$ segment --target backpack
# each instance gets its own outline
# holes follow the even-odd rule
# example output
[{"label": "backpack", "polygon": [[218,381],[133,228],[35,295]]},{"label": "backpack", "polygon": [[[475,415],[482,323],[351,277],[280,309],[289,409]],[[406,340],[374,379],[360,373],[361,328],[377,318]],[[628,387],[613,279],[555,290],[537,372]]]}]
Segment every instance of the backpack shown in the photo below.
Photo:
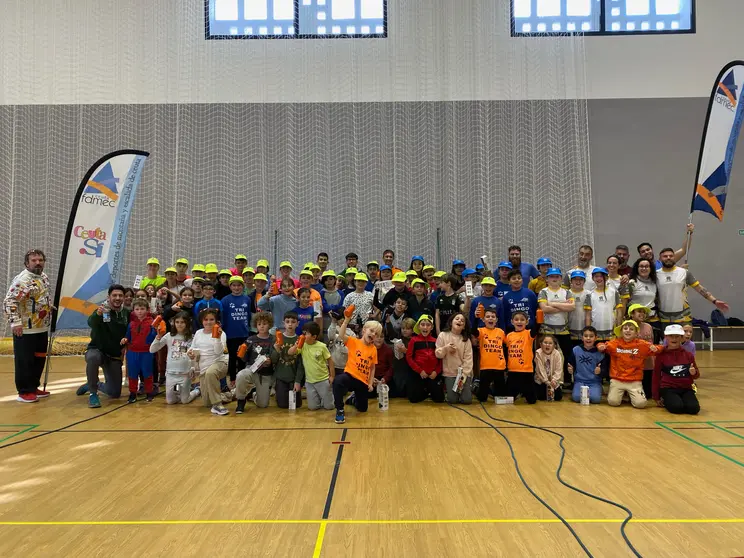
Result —
[{"label": "backpack", "polygon": [[711,312],[711,318],[710,322],[712,326],[728,326],[728,321],[720,309],[717,308]]}]

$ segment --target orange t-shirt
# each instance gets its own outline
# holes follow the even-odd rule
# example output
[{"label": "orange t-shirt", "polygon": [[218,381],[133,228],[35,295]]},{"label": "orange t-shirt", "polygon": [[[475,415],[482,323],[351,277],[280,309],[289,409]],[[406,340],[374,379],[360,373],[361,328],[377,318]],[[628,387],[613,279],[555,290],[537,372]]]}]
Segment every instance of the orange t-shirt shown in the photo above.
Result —
[{"label": "orange t-shirt", "polygon": [[[621,338],[616,338],[606,343],[606,348],[605,352],[611,355],[610,364],[610,378],[626,382],[641,381],[643,378],[644,359],[651,354],[652,343],[637,338],[629,342],[627,342]],[[656,345],[660,352],[664,347]]]},{"label": "orange t-shirt", "polygon": [[377,349],[374,344],[366,345],[363,340],[351,337],[348,337],[345,343],[348,350],[348,359],[344,370],[353,377],[367,384],[369,383],[370,375],[373,366],[377,364]]},{"label": "orange t-shirt", "polygon": [[[310,299],[311,303],[320,302],[322,305],[322,299],[318,291],[312,288],[309,288],[310,292]],[[298,296],[297,295],[299,288],[295,288],[294,291],[295,296]]]},{"label": "orange t-shirt", "polygon": [[506,370],[506,361],[504,357],[503,344],[504,344],[505,334],[503,330],[499,328],[490,329],[483,327],[478,329],[478,340],[480,360],[480,370]]},{"label": "orange t-shirt", "polygon": [[534,358],[533,343],[533,339],[531,330],[526,329],[519,332],[512,332],[506,335],[506,342],[508,353],[508,366],[507,368],[509,372],[519,372],[530,373],[534,372],[533,362]]}]

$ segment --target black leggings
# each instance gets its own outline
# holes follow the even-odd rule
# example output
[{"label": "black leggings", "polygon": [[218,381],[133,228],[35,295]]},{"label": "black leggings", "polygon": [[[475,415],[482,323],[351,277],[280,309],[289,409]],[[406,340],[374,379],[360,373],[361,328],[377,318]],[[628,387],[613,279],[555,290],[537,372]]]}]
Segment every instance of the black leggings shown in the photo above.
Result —
[{"label": "black leggings", "polygon": [[445,401],[442,376],[440,375],[433,380],[429,378],[422,379],[418,373],[411,371],[408,378],[407,386],[408,398],[411,403],[416,403],[424,401],[427,397],[431,397],[432,401],[440,403]]},{"label": "black leggings", "polygon": [[[535,383],[535,391],[537,400],[543,401],[547,401],[547,384],[539,384]],[[554,401],[562,401],[563,392],[560,385],[554,391]]]},{"label": "black leggings", "polygon": [[507,381],[507,390],[510,396],[517,397],[520,393],[524,396],[528,403],[532,404],[536,403],[536,385],[534,381],[534,372],[508,372]]},{"label": "black leggings", "polygon": [[688,389],[665,388],[660,390],[660,395],[663,400],[664,406],[668,411],[674,414],[688,414],[695,415],[699,413],[700,409],[699,403],[693,390]]},{"label": "black leggings", "polygon": [[[505,370],[484,369],[480,371],[480,383],[476,395],[479,401],[483,402],[487,401],[489,394],[493,394],[496,396],[505,396],[507,393],[506,387]],[[491,390],[491,386],[493,383],[493,393]]]}]

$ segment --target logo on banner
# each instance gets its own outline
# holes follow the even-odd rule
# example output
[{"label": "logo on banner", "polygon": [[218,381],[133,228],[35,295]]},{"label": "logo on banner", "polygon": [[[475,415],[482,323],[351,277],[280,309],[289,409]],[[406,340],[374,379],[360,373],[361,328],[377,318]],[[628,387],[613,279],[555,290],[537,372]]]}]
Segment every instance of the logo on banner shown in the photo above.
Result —
[{"label": "logo on banner", "polygon": [[108,163],[90,180],[89,180],[83,193],[81,201],[86,204],[107,207],[115,207],[119,197],[118,188],[119,178],[115,177],[110,163]]},{"label": "logo on banner", "polygon": [[719,83],[716,95],[716,102],[722,105],[730,111],[735,111],[738,103],[738,87],[734,79],[734,72],[732,71]]},{"label": "logo on banner", "polygon": [[75,226],[72,235],[83,240],[83,246],[79,251],[81,255],[95,256],[97,258],[101,258],[107,237],[106,233],[99,227],[95,229],[88,229],[82,226]]}]

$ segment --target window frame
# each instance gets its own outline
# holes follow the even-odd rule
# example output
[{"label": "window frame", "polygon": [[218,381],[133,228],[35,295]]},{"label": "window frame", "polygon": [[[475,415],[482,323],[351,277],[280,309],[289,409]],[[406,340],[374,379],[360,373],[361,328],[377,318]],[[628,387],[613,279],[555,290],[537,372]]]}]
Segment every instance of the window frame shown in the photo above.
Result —
[{"label": "window frame", "polygon": [[205,40],[269,40],[314,39],[326,40],[331,39],[382,39],[388,37],[388,0],[382,0],[383,4],[383,33],[363,34],[359,33],[353,34],[344,33],[338,34],[334,34],[330,33],[325,35],[313,34],[299,34],[300,24],[299,17],[301,0],[294,0],[294,19],[293,24],[295,33],[278,35],[270,34],[262,35],[258,34],[248,35],[212,35],[210,29],[210,2],[213,0],[204,0]]},{"label": "window frame", "polygon": [[514,4],[515,0],[510,0],[510,30],[512,38],[529,37],[551,37],[575,35],[597,36],[661,35],[665,35],[696,34],[696,8],[697,0],[689,0],[691,12],[690,21],[690,29],[638,30],[621,30],[617,31],[607,30],[606,19],[606,0],[601,0],[600,5],[599,21],[600,29],[595,31],[556,31],[534,32],[525,33],[516,31],[516,19],[514,15]]}]

